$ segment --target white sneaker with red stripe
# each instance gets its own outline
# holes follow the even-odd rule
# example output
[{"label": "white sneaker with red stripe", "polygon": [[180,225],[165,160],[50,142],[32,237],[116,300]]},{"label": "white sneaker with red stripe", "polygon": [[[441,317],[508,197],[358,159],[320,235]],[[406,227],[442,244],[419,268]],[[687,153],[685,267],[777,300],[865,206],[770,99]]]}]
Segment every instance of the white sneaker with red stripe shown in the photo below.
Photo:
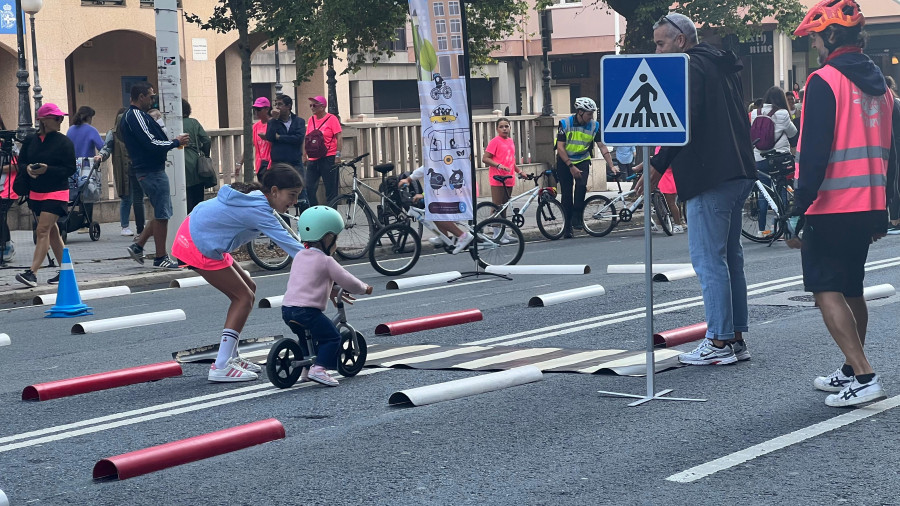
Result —
[{"label": "white sneaker with red stripe", "polygon": [[250,372],[259,374],[262,370],[261,366],[258,365],[238,355],[232,359],[237,360],[237,365],[242,368]]},{"label": "white sneaker with red stripe", "polygon": [[258,379],[258,375],[240,367],[238,362],[231,358],[224,369],[217,369],[214,363],[208,372],[208,380],[215,382],[235,382],[252,381]]}]

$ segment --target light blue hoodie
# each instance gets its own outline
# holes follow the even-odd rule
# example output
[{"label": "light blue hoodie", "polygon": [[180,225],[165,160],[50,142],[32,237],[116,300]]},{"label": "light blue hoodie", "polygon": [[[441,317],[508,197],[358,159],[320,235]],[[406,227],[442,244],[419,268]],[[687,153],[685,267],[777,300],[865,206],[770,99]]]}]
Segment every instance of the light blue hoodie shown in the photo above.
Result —
[{"label": "light blue hoodie", "polygon": [[233,251],[242,245],[248,243],[262,233],[269,237],[293,258],[303,248],[302,244],[289,235],[277,220],[264,194],[258,190],[245,194],[235,190],[229,185],[224,185],[220,189],[216,198],[202,202],[195,207],[190,215],[190,234],[195,245],[204,256],[211,259],[222,259],[224,253]]}]

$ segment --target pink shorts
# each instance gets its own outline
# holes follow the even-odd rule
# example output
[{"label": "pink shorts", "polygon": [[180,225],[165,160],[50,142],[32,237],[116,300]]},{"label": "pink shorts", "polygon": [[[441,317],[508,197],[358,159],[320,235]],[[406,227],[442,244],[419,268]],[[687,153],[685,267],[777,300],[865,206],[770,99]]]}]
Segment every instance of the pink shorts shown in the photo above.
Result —
[{"label": "pink shorts", "polygon": [[230,267],[234,262],[233,258],[229,253],[225,253],[223,260],[215,260],[204,256],[197,248],[194,244],[190,236],[189,217],[187,217],[178,229],[172,248],[172,255],[182,262],[192,267],[203,270],[221,270]]},{"label": "pink shorts", "polygon": [[658,187],[659,191],[664,194],[676,194],[677,192],[676,186],[674,181],[674,177],[671,169],[668,169],[663,175],[659,182]]}]

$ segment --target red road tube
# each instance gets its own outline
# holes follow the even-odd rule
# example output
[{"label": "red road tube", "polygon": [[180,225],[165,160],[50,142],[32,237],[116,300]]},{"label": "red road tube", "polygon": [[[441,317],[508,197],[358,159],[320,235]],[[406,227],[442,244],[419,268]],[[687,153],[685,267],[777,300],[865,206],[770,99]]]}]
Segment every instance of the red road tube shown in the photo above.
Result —
[{"label": "red road tube", "polygon": [[694,341],[697,341],[704,338],[707,330],[707,324],[704,322],[696,324],[665,331],[653,335],[654,341],[654,345],[658,347],[672,347]]},{"label": "red road tube", "polygon": [[181,365],[175,361],[169,361],[160,363],[147,365],[67,379],[33,385],[25,387],[22,393],[22,400],[33,400],[42,401],[135,384],[159,380],[170,377],[183,375]]},{"label": "red road tube", "polygon": [[477,309],[466,310],[391,322],[378,325],[375,330],[375,335],[392,335],[394,336],[407,333],[444,327],[483,320],[483,315],[481,311]]},{"label": "red road tube", "polygon": [[173,442],[103,459],[97,462],[93,469],[93,476],[95,480],[105,479],[122,480],[246,448],[279,439],[285,438],[285,430],[281,422],[273,418]]}]

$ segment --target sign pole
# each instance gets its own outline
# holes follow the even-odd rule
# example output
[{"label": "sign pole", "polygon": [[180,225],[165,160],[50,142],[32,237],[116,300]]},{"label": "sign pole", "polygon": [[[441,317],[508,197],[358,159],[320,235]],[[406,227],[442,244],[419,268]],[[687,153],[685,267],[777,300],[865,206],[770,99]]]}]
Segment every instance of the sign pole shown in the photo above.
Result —
[{"label": "sign pole", "polygon": [[655,372],[653,312],[653,286],[651,218],[650,205],[652,187],[649,175],[652,169],[649,164],[649,154],[650,150],[648,146],[643,146],[642,155],[644,162],[644,176],[643,180],[644,186],[644,228],[645,250],[645,287],[646,329],[647,344],[646,359],[647,398],[653,397],[655,392],[654,383]]}]

